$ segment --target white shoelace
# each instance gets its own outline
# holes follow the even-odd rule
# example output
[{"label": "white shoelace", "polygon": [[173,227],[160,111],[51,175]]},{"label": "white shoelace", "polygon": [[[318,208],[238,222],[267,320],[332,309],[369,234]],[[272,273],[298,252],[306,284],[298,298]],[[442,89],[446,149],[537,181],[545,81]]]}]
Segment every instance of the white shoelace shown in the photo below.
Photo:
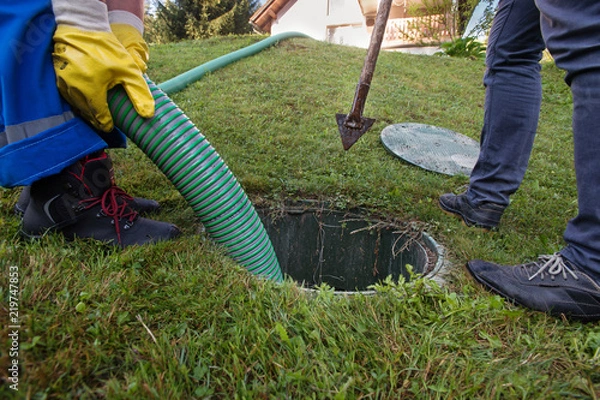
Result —
[{"label": "white shoelace", "polygon": [[553,281],[556,275],[562,274],[563,278],[566,280],[568,277],[567,273],[571,275],[574,279],[579,280],[578,276],[570,269],[564,261],[559,253],[555,253],[552,255],[545,255],[539,256],[539,261],[535,264],[545,263],[540,266],[538,271],[534,274],[529,277],[530,281],[539,275],[542,280],[544,279],[544,273],[548,273]]}]

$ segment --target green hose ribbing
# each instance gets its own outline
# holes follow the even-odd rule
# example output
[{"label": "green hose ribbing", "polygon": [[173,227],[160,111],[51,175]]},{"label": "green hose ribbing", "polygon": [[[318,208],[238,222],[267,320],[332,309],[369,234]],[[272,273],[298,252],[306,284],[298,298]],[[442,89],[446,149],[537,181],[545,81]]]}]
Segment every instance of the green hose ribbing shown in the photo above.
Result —
[{"label": "green hose ribbing", "polygon": [[282,40],[295,37],[309,37],[301,32],[285,32],[267,38],[261,41],[208,62],[175,77],[158,85],[161,90],[170,95],[184,89],[190,84],[198,80],[207,73],[211,72],[228,65],[243,58],[253,55],[274,44]]},{"label": "green hose ribbing", "polygon": [[155,116],[149,120],[139,117],[123,89],[119,87],[112,90],[109,96],[109,106],[115,123],[157,166],[175,186],[201,220],[206,230],[213,240],[225,246],[228,254],[254,274],[261,275],[279,282],[284,278],[270,240],[254,208],[241,187],[218,154],[188,118],[166,95],[178,92],[205,75],[241,59],[255,54],[284,39],[309,36],[298,32],[286,32],[268,38],[252,45],[210,61],[158,85],[146,78],[155,100]]},{"label": "green hose ribbing", "polygon": [[146,78],[154,98],[156,110],[154,118],[144,119],[136,113],[124,90],[120,87],[114,89],[110,92],[108,102],[116,126],[122,130],[157,166],[175,186],[201,220],[207,232],[213,240],[223,245],[230,256],[252,273],[280,282],[284,279],[270,240],[256,211],[239,184],[215,150],[182,111],[153,82]]}]

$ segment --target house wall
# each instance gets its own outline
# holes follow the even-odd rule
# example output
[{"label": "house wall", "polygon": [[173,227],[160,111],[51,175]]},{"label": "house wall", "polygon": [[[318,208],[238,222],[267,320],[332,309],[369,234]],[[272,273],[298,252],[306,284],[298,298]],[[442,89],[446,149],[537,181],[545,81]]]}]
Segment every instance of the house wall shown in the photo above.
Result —
[{"label": "house wall", "polygon": [[363,47],[367,47],[369,38],[364,24],[364,20],[357,0],[293,0],[288,3],[278,14],[271,26],[271,34],[294,31],[301,32],[317,40],[338,43]]},{"label": "house wall", "polygon": [[[300,32],[320,41],[366,48],[368,47],[375,20],[372,9],[376,10],[377,5],[380,0],[290,0],[278,13],[276,18],[271,21],[271,34],[296,31]],[[448,34],[444,31],[443,16],[436,15],[427,17],[422,20],[410,15],[409,9],[422,4],[423,0],[394,0],[383,41],[382,48],[397,48],[410,46],[416,43],[427,43],[427,29],[436,31],[436,40],[445,38]],[[363,10],[370,13],[366,18],[363,14]]]}]

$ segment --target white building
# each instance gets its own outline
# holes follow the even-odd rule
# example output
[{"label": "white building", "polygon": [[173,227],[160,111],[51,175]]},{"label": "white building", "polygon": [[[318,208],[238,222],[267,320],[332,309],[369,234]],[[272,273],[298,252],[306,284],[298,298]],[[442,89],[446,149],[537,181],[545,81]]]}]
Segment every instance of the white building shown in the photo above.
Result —
[{"label": "white building", "polygon": [[[267,0],[252,16],[250,21],[256,29],[262,32],[272,34],[294,31],[303,33],[317,40],[367,48],[376,17],[379,0]],[[393,0],[384,38],[382,48],[392,48],[411,47],[417,44],[437,43],[450,40],[450,33],[445,25],[452,26],[449,15],[425,15],[421,0]]]}]

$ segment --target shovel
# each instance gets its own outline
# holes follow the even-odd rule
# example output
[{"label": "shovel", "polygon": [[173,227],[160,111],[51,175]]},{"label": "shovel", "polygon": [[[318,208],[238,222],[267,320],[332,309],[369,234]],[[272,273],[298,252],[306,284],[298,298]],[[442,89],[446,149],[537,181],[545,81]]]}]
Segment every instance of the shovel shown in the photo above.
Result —
[{"label": "shovel", "polygon": [[336,113],[336,118],[344,150],[348,150],[374,123],[376,119],[366,118],[362,116],[364,110],[366,98],[368,93],[375,68],[377,59],[379,53],[391,7],[392,0],[381,0],[377,14],[367,54],[356,90],[352,108],[348,115]]}]

